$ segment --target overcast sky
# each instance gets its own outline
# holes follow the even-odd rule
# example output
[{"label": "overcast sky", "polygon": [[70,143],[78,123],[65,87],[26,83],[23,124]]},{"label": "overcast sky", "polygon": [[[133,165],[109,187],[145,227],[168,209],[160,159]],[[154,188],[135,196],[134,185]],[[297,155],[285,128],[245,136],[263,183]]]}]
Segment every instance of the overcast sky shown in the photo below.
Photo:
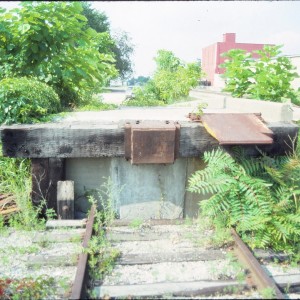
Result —
[{"label": "overcast sky", "polygon": [[187,62],[191,62],[202,58],[202,48],[218,41],[222,41],[222,34],[228,32],[235,32],[237,42],[284,44],[283,53],[291,55],[300,54],[300,1],[169,1],[92,1],[92,7],[106,14],[109,19],[112,29],[116,31],[120,29],[128,33],[135,47],[135,52],[133,56],[135,75],[151,75],[155,68],[155,63],[153,59],[159,49],[166,49],[174,52],[176,56]]}]

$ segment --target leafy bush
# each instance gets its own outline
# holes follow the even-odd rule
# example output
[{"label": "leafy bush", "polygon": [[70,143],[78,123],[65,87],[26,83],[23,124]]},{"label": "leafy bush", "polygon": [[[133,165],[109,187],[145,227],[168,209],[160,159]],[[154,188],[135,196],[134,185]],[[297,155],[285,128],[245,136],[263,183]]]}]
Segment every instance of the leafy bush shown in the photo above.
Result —
[{"label": "leafy bush", "polygon": [[69,2],[21,1],[20,7],[7,12],[0,8],[0,30],[1,34],[0,45],[0,79],[7,77],[16,77],[31,76],[53,87],[60,97],[62,106],[68,106],[72,104],[78,105],[83,97],[94,92],[98,92],[111,76],[115,76],[117,72],[113,65],[115,59],[108,53],[98,53],[99,45],[103,46],[104,41],[103,36],[107,33],[98,33],[87,26],[87,20],[82,14],[82,4],[78,2]]},{"label": "leafy bush", "polygon": [[125,103],[127,105],[144,106],[165,105],[180,100],[188,95],[191,88],[196,86],[201,74],[201,70],[198,64],[195,63],[185,64],[170,51],[163,50],[159,50],[155,60],[157,64],[157,69],[154,75],[154,77],[147,82],[144,87],[135,89],[134,92],[134,97]]},{"label": "leafy bush", "polygon": [[224,90],[229,92],[236,97],[242,97],[246,95],[252,98],[257,99],[281,102],[286,98],[291,99],[292,102],[296,104],[297,100],[297,96],[291,86],[293,79],[299,76],[295,71],[295,68],[288,57],[279,56],[281,53],[280,48],[283,46],[265,46],[263,50],[253,51],[259,55],[259,59],[252,58],[252,55],[244,50],[238,49],[233,49],[221,55],[227,58],[224,63],[219,66],[226,68],[223,76],[226,82],[226,85]]},{"label": "leafy bush", "polygon": [[6,78],[0,81],[0,123],[8,124],[15,123],[30,123],[37,120],[47,114],[59,112],[60,104],[58,96],[53,89],[44,83],[39,82],[35,79],[30,79],[25,77],[23,78]]},{"label": "leafy bush", "polygon": [[213,193],[209,199],[200,201],[201,213],[211,219],[216,226],[235,227],[249,245],[253,247],[271,247],[278,250],[284,250],[299,251],[300,235],[300,152],[299,147],[288,157],[271,158],[265,155],[258,158],[247,158],[242,151],[237,149],[234,156],[220,149],[204,153],[204,160],[207,164],[206,169],[195,172],[189,179],[189,191],[204,194]]},{"label": "leafy bush", "polygon": [[159,100],[158,93],[154,84],[151,80],[142,87],[134,87],[133,92],[134,96],[124,101],[124,104],[128,106],[162,106],[166,104],[163,101]]},{"label": "leafy bush", "polygon": [[95,95],[92,96],[84,102],[83,101],[79,107],[74,107],[74,110],[77,111],[95,111],[112,110],[117,108],[117,105],[108,103],[103,103],[102,99],[100,98],[99,100],[99,96]]}]

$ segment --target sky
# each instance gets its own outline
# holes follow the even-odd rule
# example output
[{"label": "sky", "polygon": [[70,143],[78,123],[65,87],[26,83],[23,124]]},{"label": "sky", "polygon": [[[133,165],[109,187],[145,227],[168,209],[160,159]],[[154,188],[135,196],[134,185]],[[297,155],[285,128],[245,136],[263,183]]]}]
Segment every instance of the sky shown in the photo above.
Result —
[{"label": "sky", "polygon": [[[91,1],[92,8],[105,13],[108,17],[113,31],[121,30],[127,32],[130,37],[135,50],[132,58],[134,66],[134,76],[148,76],[152,75],[156,67],[154,59],[159,49],[169,50],[185,62],[194,62],[202,58],[202,48],[222,40],[224,33],[236,33],[236,41],[243,43],[261,43],[283,45],[282,52],[287,55],[300,55],[300,1]],[[11,2],[0,2],[0,6],[10,7],[16,4]]]}]

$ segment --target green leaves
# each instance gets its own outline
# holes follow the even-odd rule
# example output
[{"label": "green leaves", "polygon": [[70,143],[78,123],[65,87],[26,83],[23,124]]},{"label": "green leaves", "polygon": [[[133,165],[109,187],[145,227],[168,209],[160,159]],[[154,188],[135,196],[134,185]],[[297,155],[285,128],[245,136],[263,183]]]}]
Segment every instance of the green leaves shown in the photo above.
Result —
[{"label": "green leaves", "polygon": [[127,105],[143,106],[166,105],[187,96],[191,88],[197,85],[201,73],[201,69],[197,63],[190,63],[186,65],[170,51],[163,50],[159,50],[155,60],[157,63],[157,69],[154,75],[153,79],[151,79],[142,87],[134,90],[135,97],[126,102]]},{"label": "green leaves", "polygon": [[296,101],[295,91],[291,87],[291,81],[298,76],[288,57],[280,57],[280,48],[283,46],[265,46],[263,50],[253,52],[259,55],[259,59],[253,59],[250,53],[240,49],[233,49],[222,55],[228,59],[220,66],[226,69],[223,76],[226,82],[226,86],[224,90],[230,92],[235,97],[242,97],[245,95],[255,99],[258,99],[279,102],[284,101],[284,98],[289,98],[293,101]]},{"label": "green leaves", "polygon": [[299,173],[300,157],[298,148],[290,157],[280,158],[273,158],[265,156],[254,158],[247,158],[242,150],[235,149],[232,156],[220,148],[204,154],[204,160],[207,164],[206,168],[195,172],[189,179],[188,191],[203,194],[208,194],[209,199],[200,201],[201,214],[210,217],[213,223],[229,227],[234,226],[237,230],[252,247],[271,247],[282,250],[297,249],[300,242],[300,178]]},{"label": "green leaves", "polygon": [[201,72],[199,65],[195,63],[191,63],[186,65],[170,51],[164,50],[159,50],[155,59],[157,65],[157,69],[154,76],[153,81],[157,89],[158,93],[158,98],[166,103],[170,103],[175,101],[183,97],[187,96],[191,88],[197,85]]},{"label": "green leaves", "polygon": [[[63,105],[78,104],[82,98],[103,86],[108,80],[116,74],[112,56],[107,52],[103,58],[98,51],[100,38],[98,33],[86,25],[86,19],[82,14],[82,5],[78,2],[21,2],[21,8],[14,9],[14,12],[6,12],[0,13],[0,62],[1,78],[12,77],[33,76],[50,85],[58,92]],[[13,22],[9,21],[12,16],[16,18]]]},{"label": "green leaves", "polygon": [[34,79],[20,78],[6,78],[0,81],[0,124],[23,123],[31,123],[35,121],[49,113],[55,113],[59,111],[60,104],[58,96],[51,87]]},{"label": "green leaves", "polygon": [[21,34],[25,34],[30,28],[30,25],[28,24],[21,24],[18,28],[18,29]]}]

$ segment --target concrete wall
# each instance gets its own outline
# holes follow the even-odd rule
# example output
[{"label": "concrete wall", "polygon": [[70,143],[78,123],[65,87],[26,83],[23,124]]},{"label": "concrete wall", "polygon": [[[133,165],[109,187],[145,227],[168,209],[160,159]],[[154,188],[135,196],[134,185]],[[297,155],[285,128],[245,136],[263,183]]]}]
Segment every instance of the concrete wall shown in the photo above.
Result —
[{"label": "concrete wall", "polygon": [[178,159],[172,164],[131,165],[131,163],[122,158],[86,158],[82,159],[66,159],[66,180],[73,180],[75,183],[75,210],[78,217],[83,217],[89,208],[89,204],[85,194],[89,191],[107,187],[107,179],[110,178],[112,183],[110,189],[112,190],[115,210],[121,219],[134,219],[138,218],[147,219],[154,218],[163,219],[173,219],[185,217],[195,217],[198,213],[198,201],[202,198],[198,195],[193,195],[186,191],[187,182],[190,174],[199,168],[203,168],[203,162],[199,159],[186,159],[182,158]]}]

